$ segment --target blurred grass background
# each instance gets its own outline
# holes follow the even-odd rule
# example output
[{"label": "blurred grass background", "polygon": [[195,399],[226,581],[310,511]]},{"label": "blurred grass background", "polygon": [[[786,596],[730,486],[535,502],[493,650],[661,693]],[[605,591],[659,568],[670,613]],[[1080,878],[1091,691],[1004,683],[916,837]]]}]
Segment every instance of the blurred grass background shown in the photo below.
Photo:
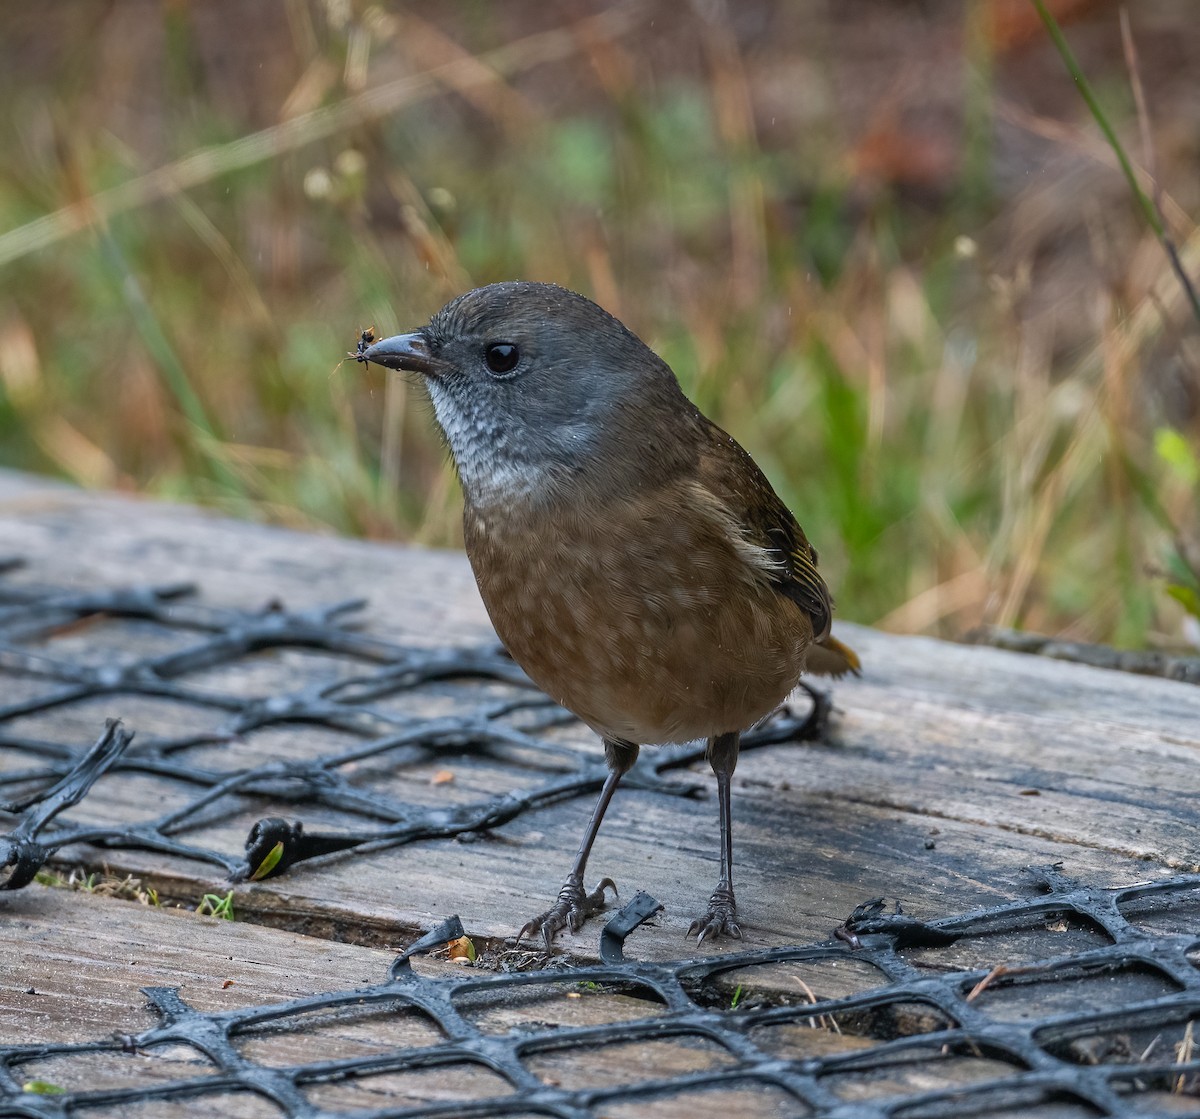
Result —
[{"label": "blurred grass background", "polygon": [[[295,526],[453,546],[459,542],[460,495],[417,389],[340,359],[368,325],[381,335],[414,325],[463,288],[510,277],[557,281],[584,292],[624,319],[672,364],[690,395],[754,454],[818,546],[842,616],[903,631],[957,635],[981,621],[1133,646],[1197,644],[1200,489],[1200,332],[1164,256],[1028,0],[645,0],[641,3],[311,0],[63,0],[0,8],[0,464],[207,505]],[[1059,0],[1051,5],[1172,232],[1191,274],[1200,274],[1200,27],[1193,0],[1143,0],[1129,10],[1150,127],[1139,129],[1116,2]]]}]

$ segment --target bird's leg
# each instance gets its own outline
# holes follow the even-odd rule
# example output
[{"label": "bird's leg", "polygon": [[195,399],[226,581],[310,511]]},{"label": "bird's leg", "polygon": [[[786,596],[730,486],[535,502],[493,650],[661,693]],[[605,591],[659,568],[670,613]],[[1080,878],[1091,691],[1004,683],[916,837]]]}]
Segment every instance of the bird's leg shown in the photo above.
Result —
[{"label": "bird's leg", "polygon": [[707,938],[723,935],[741,939],[742,933],[737,923],[736,904],[732,881],[732,849],[731,778],[737,764],[740,741],[740,731],[715,736],[709,740],[707,754],[717,778],[721,837],[721,862],[720,879],[710,898],[706,912],[692,923],[688,935],[696,935],[700,944]]},{"label": "bird's leg", "polygon": [[612,878],[603,877],[590,894],[585,891],[583,881],[586,864],[606,811],[621,778],[633,765],[640,749],[635,743],[605,738],[604,745],[609,772],[588,822],[577,854],[556,902],[546,911],[527,922],[518,933],[517,941],[539,931],[548,951],[557,932],[569,925],[574,933],[581,928],[587,917],[603,908],[606,887],[618,892]]}]

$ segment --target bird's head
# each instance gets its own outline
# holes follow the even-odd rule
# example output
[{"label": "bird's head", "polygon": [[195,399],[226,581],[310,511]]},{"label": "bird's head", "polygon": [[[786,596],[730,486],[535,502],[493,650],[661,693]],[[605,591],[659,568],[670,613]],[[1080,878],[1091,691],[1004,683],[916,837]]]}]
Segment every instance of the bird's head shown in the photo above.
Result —
[{"label": "bird's head", "polygon": [[615,318],[584,297],[554,285],[519,281],[494,284],[464,293],[435,314],[427,325],[413,332],[384,339],[360,350],[358,359],[421,374],[468,495],[476,499],[549,496],[586,477],[623,471],[662,456],[660,426],[691,410],[668,366]]}]

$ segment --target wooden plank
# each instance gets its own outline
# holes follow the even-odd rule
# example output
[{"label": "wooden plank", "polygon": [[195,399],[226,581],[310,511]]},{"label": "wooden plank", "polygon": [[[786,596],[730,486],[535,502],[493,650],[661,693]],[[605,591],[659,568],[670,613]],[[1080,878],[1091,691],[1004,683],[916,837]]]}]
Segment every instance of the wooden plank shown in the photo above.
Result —
[{"label": "wooden plank", "polygon": [[[836,685],[837,715],[827,744],[779,746],[745,755],[737,772],[735,809],[739,891],[748,946],[823,938],[860,902],[876,894],[903,898],[908,911],[925,918],[957,912],[1027,891],[1026,866],[1062,860],[1068,872],[1093,881],[1126,883],[1195,864],[1200,855],[1193,804],[1200,789],[1200,689],[984,648],[887,635],[843,624],[838,630],[864,653],[865,677]],[[32,566],[16,578],[79,586],[196,580],[206,602],[250,608],[279,597],[296,609],[369,594],[369,632],[418,646],[487,641],[492,635],[463,556],[321,537],[229,521],[190,509],[51,488],[0,475],[0,553],[23,553]],[[503,937],[554,898],[589,807],[576,799],[520,818],[483,843],[436,841],[303,867],[278,880],[239,888],[236,903],[250,918],[372,943],[405,937],[456,911],[476,935]],[[627,790],[618,795],[594,854],[593,875],[613,874],[626,896],[644,888],[667,906],[659,925],[634,933],[630,953],[657,959],[689,951],[683,932],[716,878],[716,804]],[[192,864],[134,852],[107,851],[96,857],[186,897],[223,887],[218,878]],[[245,764],[292,749],[302,754],[325,748],[319,729],[289,728],[237,744]],[[98,789],[86,811],[100,817],[130,810],[128,791]],[[209,837],[235,850],[257,810],[216,827]],[[502,777],[465,771],[437,795],[458,796]],[[594,955],[598,924],[561,941],[576,954]],[[134,722],[178,719],[167,707],[138,700]],[[418,771],[404,789],[414,800],[431,796],[428,772]],[[71,732],[122,710],[99,704]],[[248,665],[247,687],[279,665]],[[565,738],[591,751],[596,743],[579,728]]]},{"label": "wooden plank", "polygon": [[[186,1004],[204,1013],[228,1012],[338,991],[357,991],[384,981],[394,953],[78,892],[34,887],[0,898],[0,1044],[42,1046],[99,1042],[108,1046],[100,1052],[35,1053],[10,1068],[18,1083],[38,1081],[69,1093],[92,1093],[202,1079],[218,1070],[202,1052],[178,1042],[157,1046],[120,1045],[120,1039],[159,1024],[140,987],[176,987]],[[382,1057],[396,1049],[437,1047],[444,1036],[431,1020],[402,1006],[352,1001],[270,1020],[234,1036],[238,1052],[251,1063],[276,1070],[322,1062]],[[603,1024],[653,1020],[664,1008],[653,1000],[574,981],[570,971],[536,984],[483,990],[454,1000],[459,1014],[485,1035],[528,1037],[531,1026],[550,1035]],[[614,1088],[729,1067],[733,1059],[720,1045],[696,1034],[669,1034],[653,1040],[618,1040],[531,1053],[523,1061],[526,1070],[548,1086]],[[310,1085],[303,1090],[311,1103],[331,1110],[413,1106],[509,1095],[505,1079],[476,1065],[450,1064],[435,1069],[382,1072]],[[1012,1065],[977,1054],[943,1054],[934,1040],[923,1060],[882,1064],[876,1069],[833,1072],[823,1081],[847,1102],[957,1087],[1011,1075]],[[715,1089],[681,1091],[658,1100],[608,1104],[603,1114],[679,1119],[733,1114],[764,1118],[795,1110],[782,1094],[764,1087],[735,1083]],[[749,1036],[766,1054],[799,1061],[867,1050],[879,1042],[856,1034],[854,1015],[840,1015],[837,1028],[814,1006],[814,1017],[755,1028]],[[205,1114],[217,1108],[235,1119],[278,1114],[262,1100],[243,1091],[202,1096]],[[86,1109],[88,1114],[188,1116],[200,1103],[154,1101],[132,1108],[126,1103]],[[1013,1000],[1015,989],[999,987],[988,1011],[1002,1017],[1029,1014],[1032,998],[1043,1012],[1044,992]],[[822,976],[816,964],[764,965],[787,972],[821,997]],[[927,1007],[915,1008],[903,1031],[917,1033],[946,1028],[948,1022]],[[425,976],[465,978],[462,967],[419,956],[413,964]],[[751,1005],[760,987],[751,968],[729,976],[744,985],[742,1007]],[[1048,1006],[1066,1009],[1079,1005],[1065,984],[1051,985]],[[1108,999],[1110,977],[1096,976],[1082,998]],[[879,985],[863,970],[859,990]],[[863,962],[850,957],[837,962],[851,969]]]},{"label": "wooden plank", "polygon": [[5,1044],[77,1043],[110,1037],[114,1031],[130,1034],[157,1026],[158,1018],[139,989],[146,986],[178,986],[184,999],[196,1010],[212,1012],[281,1001],[322,991],[359,986],[382,981],[396,955],[388,950],[337,943],[235,921],[225,921],[174,908],[156,908],[121,899],[33,884],[21,891],[0,896],[0,956],[7,964],[0,972],[0,1036]]},{"label": "wooden plank", "polygon": [[[153,1028],[159,1022],[140,987],[175,986],[189,1007],[209,1014],[382,983],[395,954],[125,901],[36,886],[3,898],[0,949],[0,1044],[44,1045],[101,1042]],[[445,1036],[425,1015],[390,1004],[377,1008],[352,1004],[285,1018],[238,1035],[238,1049],[248,1061],[274,1068],[376,1056],[395,1049],[437,1046]],[[572,983],[566,975],[561,983],[462,1000],[460,1012],[486,1034],[527,1033],[529,1021],[560,1029],[650,1018],[661,1008],[643,998]],[[98,1092],[194,1079],[216,1071],[204,1054],[180,1043],[156,1047],[36,1056],[13,1067],[18,1082],[40,1081],[66,1092]],[[588,1086],[631,1084],[731,1062],[722,1049],[698,1038],[684,1037],[543,1054],[527,1061],[529,1070],[546,1082]],[[512,1089],[502,1077],[477,1066],[456,1066],[380,1074],[312,1086],[304,1091],[312,1103],[330,1109],[400,1107],[509,1094]],[[205,1114],[216,1107],[236,1119],[278,1113],[251,1094],[225,1093],[204,1099]],[[863,1048],[864,1040],[822,1029],[803,1029],[799,1042],[810,1055]],[[748,1089],[707,1093],[700,1115],[718,1115],[732,1097],[751,1104],[770,1093]],[[432,977],[463,973],[456,965],[418,957],[417,970]],[[155,1102],[153,1114],[188,1115],[186,1102]],[[667,1116],[685,1115],[683,1099],[646,1113]],[[111,1110],[88,1108],[88,1114],[131,1114],[115,1106]],[[763,1107],[738,1113],[769,1114]]]},{"label": "wooden plank", "polygon": [[226,518],[190,507],[106,494],[87,493],[57,485],[47,486],[0,470],[0,555],[23,555],[37,570],[17,577],[74,587],[120,586],[138,583],[198,582],[207,604],[257,608],[280,597],[296,608],[369,597],[374,629],[425,646],[486,638],[492,634],[465,558],[436,550],[391,547],[360,541],[306,534]]}]

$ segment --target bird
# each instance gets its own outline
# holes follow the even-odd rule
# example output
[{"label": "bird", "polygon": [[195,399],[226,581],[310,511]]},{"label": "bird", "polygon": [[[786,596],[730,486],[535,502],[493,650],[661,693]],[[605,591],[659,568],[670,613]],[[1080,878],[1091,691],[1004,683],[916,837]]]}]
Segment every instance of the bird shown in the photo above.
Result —
[{"label": "bird", "polygon": [[688,933],[698,938],[742,937],[733,882],[731,784],[742,734],[779,708],[806,670],[834,676],[861,671],[858,655],[831,635],[832,599],[818,568],[817,551],[748,452],[689,401],[669,365],[621,322],[585,296],[553,284],[517,280],[490,284],[460,294],[414,331],[377,340],[365,331],[351,357],[421,375],[464,493],[464,543],[484,605],[501,641],[532,681],[601,736],[608,772],[566,880],[553,905],[523,925],[517,940],[539,933],[548,951],[562,928],[578,932],[588,917],[604,908],[610,877],[588,892],[583,882],[588,858],[613,794],[644,746],[703,740],[717,783],[721,847],[719,881]]}]

